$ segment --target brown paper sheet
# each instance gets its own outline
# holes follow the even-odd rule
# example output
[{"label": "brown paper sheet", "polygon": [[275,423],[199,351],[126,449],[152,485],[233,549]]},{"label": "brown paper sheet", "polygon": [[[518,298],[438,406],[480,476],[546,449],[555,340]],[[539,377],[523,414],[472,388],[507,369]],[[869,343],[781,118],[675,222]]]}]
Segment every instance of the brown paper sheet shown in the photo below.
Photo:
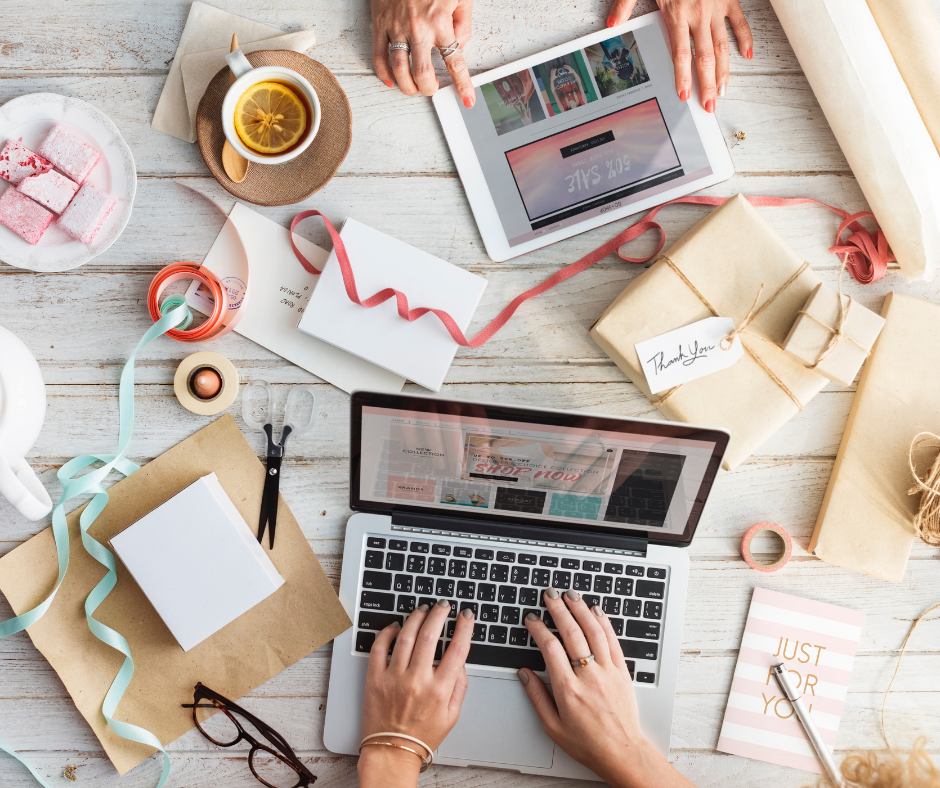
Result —
[{"label": "brown paper sheet", "polygon": [[[730,429],[732,435],[723,467],[733,469],[799,411],[799,407],[748,352],[731,367],[682,385],[664,401],[650,392],[634,344],[713,315],[708,308],[662,259],[632,281],[591,328],[591,336],[637,387],[670,419]],[[669,257],[721,316],[733,317],[736,327],[743,322],[763,284],[764,288],[758,306],[768,301],[804,263],[745,199],[738,194],[696,225],[667,251]],[[799,311],[820,280],[809,267],[752,322],[741,339],[804,405],[828,383],[827,379],[807,368],[780,348]]]},{"label": "brown paper sheet", "polygon": [[909,91],[916,107],[935,145],[940,153],[940,20],[927,0],[867,0],[870,10]]},{"label": "brown paper sheet", "polygon": [[924,429],[940,433],[940,349],[940,306],[893,292],[887,297],[881,314],[887,321],[863,371],[808,551],[825,561],[881,579],[897,582],[902,579],[914,536],[912,521],[920,496],[907,494],[914,482],[909,468],[908,451],[913,437]]},{"label": "brown paper sheet", "polygon": [[[132,682],[117,711],[116,718],[148,729],[166,745],[193,728],[191,712],[180,705],[192,701],[193,687],[201,681],[234,701],[348,629],[352,624],[284,499],[280,499],[275,549],[268,553],[286,583],[269,598],[190,651],[184,653],[120,561],[117,586],[97,610],[96,619],[120,632],[129,642],[136,669]],[[124,657],[92,636],[82,610],[85,598],[106,572],[82,547],[78,523],[81,507],[67,516],[71,541],[69,572],[50,609],[39,622],[26,630],[39,651],[48,659],[121,775],[151,755],[154,749],[122,739],[111,731],[101,713],[101,705]],[[228,414],[188,438],[109,490],[110,500],[89,531],[101,544],[202,476],[214,471],[240,513],[251,523],[258,521],[265,469]],[[57,572],[56,553],[51,529],[47,529],[0,559],[0,588],[18,615],[40,603],[54,584]]]}]

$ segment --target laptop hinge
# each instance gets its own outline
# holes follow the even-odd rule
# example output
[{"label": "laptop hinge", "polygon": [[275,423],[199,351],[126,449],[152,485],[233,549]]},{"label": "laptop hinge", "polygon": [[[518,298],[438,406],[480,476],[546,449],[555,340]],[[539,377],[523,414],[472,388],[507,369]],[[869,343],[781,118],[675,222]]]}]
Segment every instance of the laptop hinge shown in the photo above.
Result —
[{"label": "laptop hinge", "polygon": [[643,537],[580,531],[557,528],[547,528],[532,524],[520,525],[478,521],[474,519],[395,512],[391,515],[393,529],[433,535],[478,539],[538,547],[558,547],[607,554],[628,555],[646,557],[649,540]]}]

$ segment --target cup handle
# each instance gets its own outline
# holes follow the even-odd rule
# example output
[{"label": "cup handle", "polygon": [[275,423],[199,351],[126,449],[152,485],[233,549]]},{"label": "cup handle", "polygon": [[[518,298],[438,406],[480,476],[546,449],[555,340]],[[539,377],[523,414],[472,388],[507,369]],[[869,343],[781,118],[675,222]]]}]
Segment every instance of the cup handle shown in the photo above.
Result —
[{"label": "cup handle", "polygon": [[32,521],[42,519],[52,508],[52,502],[47,492],[35,474],[32,468],[22,459],[10,464],[0,455],[0,492],[23,516]]},{"label": "cup handle", "polygon": [[252,69],[253,67],[239,48],[226,56],[225,59],[236,79],[240,77]]}]

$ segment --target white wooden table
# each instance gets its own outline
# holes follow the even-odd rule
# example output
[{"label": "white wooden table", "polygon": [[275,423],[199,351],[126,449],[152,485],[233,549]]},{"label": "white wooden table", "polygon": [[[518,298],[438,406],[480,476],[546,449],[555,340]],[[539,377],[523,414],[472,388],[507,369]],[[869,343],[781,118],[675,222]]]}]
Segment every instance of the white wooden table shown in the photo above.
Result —
[{"label": "white wooden table", "polygon": [[[133,149],[139,172],[138,200],[127,231],[107,253],[72,273],[34,274],[0,264],[0,324],[18,334],[37,356],[48,388],[46,425],[30,457],[55,499],[59,493],[54,471],[72,455],[112,449],[117,437],[117,381],[121,366],[149,323],[143,300],[155,270],[172,261],[202,259],[222,224],[209,206],[182,198],[172,180],[181,177],[223,194],[208,174],[196,147],[150,130],[151,117],[188,11],[190,0],[0,0],[0,103],[31,92],[59,92],[92,102],[113,118]],[[807,773],[714,752],[752,586],[758,585],[862,609],[867,616],[837,748],[883,748],[878,721],[881,699],[911,620],[940,597],[940,553],[917,543],[901,584],[882,583],[820,562],[805,553],[855,390],[831,386],[736,471],[720,474],[708,512],[689,551],[693,560],[671,759],[699,786],[801,786],[814,781]],[[354,108],[353,148],[336,178],[303,207],[319,207],[336,222],[349,215],[486,277],[490,282],[474,326],[489,321],[510,298],[612,236],[609,226],[500,265],[487,258],[430,102],[387,89],[373,76],[367,0],[229,0],[228,10],[288,29],[315,28],[319,43],[312,54],[336,73]],[[658,414],[589,338],[587,328],[639,269],[612,257],[527,305],[488,346],[459,353],[441,394],[643,417]],[[732,82],[717,114],[739,174],[711,192],[809,196],[856,211],[867,206],[767,1],[744,0],[756,43],[752,62],[732,54]],[[150,788],[160,771],[155,758],[120,780],[58,679],[24,634],[0,641],[0,739],[24,752],[55,785],[72,785],[61,776],[73,764],[79,784]],[[283,491],[328,574],[338,584],[348,497],[348,396],[237,335],[212,345],[233,360],[245,381],[258,376],[280,385],[303,381],[319,383],[323,414],[316,433],[292,445]],[[326,786],[356,785],[355,759],[326,753],[322,739],[330,650],[328,645],[251,693],[244,704],[284,734]],[[606,0],[548,3],[477,0],[469,66],[477,72],[597,29],[608,12]],[[137,365],[137,418],[129,456],[146,463],[210,421],[180,409],[171,390],[175,366],[193,348],[161,339],[146,349]],[[940,752],[940,624],[927,624],[913,645],[890,703],[889,724],[898,742],[933,733],[932,752]],[[243,752],[220,751],[193,732],[171,745],[175,771],[171,786],[213,788],[255,785]],[[822,208],[765,209],[768,220],[833,286],[838,262],[826,252],[838,222]],[[737,550],[746,527],[763,519],[784,524],[795,538],[797,554],[785,570],[765,577],[747,568]],[[574,784],[497,771],[436,767],[421,779],[422,785],[525,787]],[[864,305],[877,309],[891,288],[940,302],[940,284],[908,284],[893,267],[885,280],[865,289],[850,281],[847,290]],[[13,549],[48,523],[29,524],[0,500],[0,555]],[[701,208],[679,207],[666,210],[661,219],[672,241],[705,214]],[[36,785],[23,768],[0,755],[0,786],[17,788]],[[263,213],[285,224],[300,208],[262,209]],[[650,11],[653,0],[641,0],[638,12]],[[11,614],[0,599],[0,619]],[[329,246],[325,232],[312,239]],[[261,452],[260,434],[249,437]]]}]

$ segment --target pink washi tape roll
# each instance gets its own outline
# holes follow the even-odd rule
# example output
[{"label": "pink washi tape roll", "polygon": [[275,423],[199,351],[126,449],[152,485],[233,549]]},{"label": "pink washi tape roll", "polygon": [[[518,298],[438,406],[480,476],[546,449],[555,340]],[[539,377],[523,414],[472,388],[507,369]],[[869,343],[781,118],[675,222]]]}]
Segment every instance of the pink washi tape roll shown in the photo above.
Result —
[{"label": "pink washi tape roll", "polygon": [[[792,541],[788,532],[782,527],[774,523],[765,522],[756,524],[750,528],[743,536],[741,544],[741,553],[744,560],[751,568],[761,572],[775,572],[787,564],[792,554]],[[784,544],[784,549],[782,553],[776,560],[769,564],[761,564],[756,561],[751,551],[751,542],[756,535],[766,531],[772,531],[780,537]]]}]

